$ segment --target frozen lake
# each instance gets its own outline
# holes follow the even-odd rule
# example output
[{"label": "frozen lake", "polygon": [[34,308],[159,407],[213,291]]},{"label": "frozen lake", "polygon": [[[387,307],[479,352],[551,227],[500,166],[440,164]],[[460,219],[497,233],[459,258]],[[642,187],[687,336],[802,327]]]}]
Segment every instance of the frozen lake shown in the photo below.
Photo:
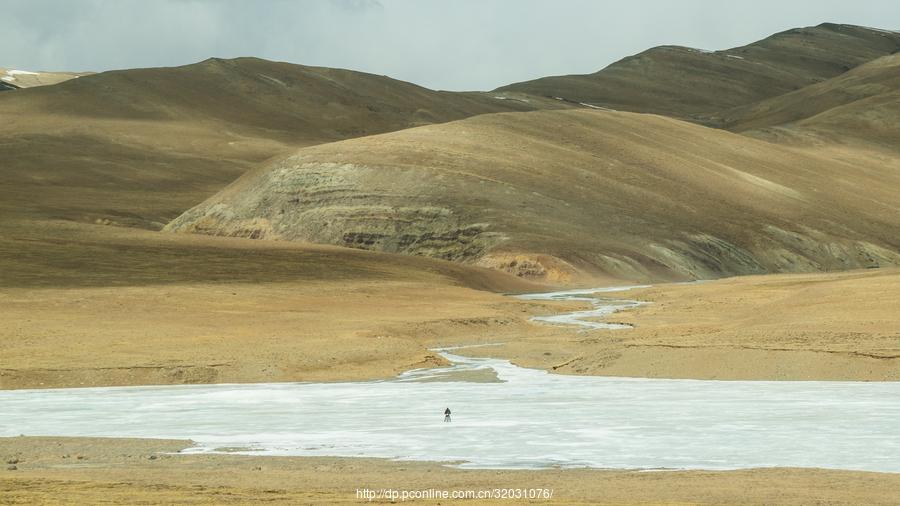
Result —
[{"label": "frozen lake", "polygon": [[[498,468],[582,467],[648,469],[726,469],[781,466],[900,472],[900,382],[772,382],[669,380],[563,376],[517,367],[504,360],[466,358],[443,351],[456,365],[442,369],[411,371],[394,380],[374,382],[170,386],[0,391],[0,436],[33,435],[127,437],[191,439],[197,443],[189,452],[227,451],[267,455],[356,456],[456,462],[463,467]],[[459,378],[496,376],[499,381],[472,383]],[[451,424],[442,421],[446,406],[454,412]],[[585,297],[576,292],[552,297]]]}]

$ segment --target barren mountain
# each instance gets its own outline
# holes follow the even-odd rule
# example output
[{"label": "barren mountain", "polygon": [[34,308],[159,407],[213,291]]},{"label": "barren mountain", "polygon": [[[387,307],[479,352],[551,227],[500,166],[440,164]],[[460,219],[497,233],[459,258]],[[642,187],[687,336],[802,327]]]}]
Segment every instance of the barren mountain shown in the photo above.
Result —
[{"label": "barren mountain", "polygon": [[820,147],[831,145],[855,145],[878,151],[897,152],[900,139],[900,128],[896,120],[900,115],[900,53],[877,59],[839,76],[772,99],[724,112],[722,118],[724,125],[731,130],[745,132],[750,135],[780,142]]},{"label": "barren mountain", "polygon": [[717,112],[781,95],[841,74],[852,68],[882,56],[889,55],[900,49],[900,33],[856,26],[826,23],[818,26],[788,30],[748,45],[720,51],[709,51],[677,46],[656,47],[614,63],[594,74],[546,77],[497,88],[502,91],[515,91],[539,96],[558,97],[567,101],[627,111],[656,113],[706,122],[714,121],[710,116]]},{"label": "barren mountain", "polygon": [[171,223],[167,230],[256,238],[298,240],[428,256],[485,265],[543,280],[562,281],[600,274],[636,279],[679,279],[780,271],[809,271],[900,264],[900,228],[896,192],[900,184],[900,164],[863,166],[669,118],[643,114],[581,110],[485,115],[459,121],[306,148],[252,172]]},{"label": "barren mountain", "polygon": [[[372,74],[243,58],[210,60],[182,67],[105,72],[48,86],[0,94],[0,141],[4,177],[0,181],[0,217],[8,230],[46,230],[40,222],[58,220],[159,229],[172,220],[169,229],[242,237],[296,240],[426,256],[488,266],[539,280],[564,282],[603,274],[635,279],[679,279],[774,271],[828,270],[896,263],[898,162],[890,153],[899,137],[895,130],[897,33],[852,26],[827,24],[784,32],[744,47],[714,53],[671,47],[656,48],[617,63],[591,76],[570,76],[517,84],[489,93],[444,93]],[[592,107],[659,112],[745,131],[745,136],[652,115],[596,111]],[[7,251],[38,243],[12,236]]]},{"label": "barren mountain", "polygon": [[511,93],[498,100],[498,94],[437,92],[382,76],[344,70],[302,66],[250,58],[230,60],[213,59],[181,67],[104,72],[55,85],[0,94],[0,147],[3,157],[3,177],[0,181],[0,215],[108,222],[154,229],[211,195],[261,160],[307,145],[384,132],[430,123],[453,120],[488,112],[528,110],[540,107],[566,107],[555,100],[527,99]]}]

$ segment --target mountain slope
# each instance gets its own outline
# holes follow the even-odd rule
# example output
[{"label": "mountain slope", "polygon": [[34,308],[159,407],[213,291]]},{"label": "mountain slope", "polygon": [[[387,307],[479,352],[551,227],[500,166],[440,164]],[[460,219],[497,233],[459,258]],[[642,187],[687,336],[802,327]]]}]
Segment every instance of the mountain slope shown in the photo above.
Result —
[{"label": "mountain slope", "polygon": [[3,160],[0,183],[0,216],[9,217],[95,221],[156,229],[226,185],[256,163],[302,146],[462,118],[481,113],[565,106],[553,100],[521,99],[512,93],[505,101],[494,98],[494,94],[438,92],[381,76],[343,70],[280,63],[251,58],[230,60],[212,59],[185,67],[123,70],[86,76],[55,85],[0,94],[0,154]]},{"label": "mountain slope", "polygon": [[900,115],[900,53],[877,59],[830,80],[815,84],[785,95],[725,112],[721,115],[723,125],[732,130],[763,139],[801,146],[811,146],[816,149],[831,149],[842,146],[851,146],[875,152],[887,152],[887,156],[896,156],[900,142],[900,126],[896,120]]},{"label": "mountain slope", "polygon": [[498,100],[484,94],[440,92],[383,76],[332,68],[314,67],[249,58],[227,60],[212,58],[199,63],[180,67],[136,69],[106,72],[40,90],[26,96],[8,95],[2,98],[15,102],[4,107],[51,110],[57,114],[94,119],[117,119],[163,121],[208,121],[226,123],[230,129],[296,143],[310,144],[384,132],[418,125],[459,119],[479,113],[535,109],[526,102],[514,100]]},{"label": "mountain slope", "polygon": [[895,93],[900,89],[900,52],[870,61],[832,79],[810,85],[799,90],[721,113],[719,120],[724,128],[738,132],[780,125],[804,120],[838,107],[842,107],[880,95]]},{"label": "mountain slope", "polygon": [[742,47],[712,52],[677,46],[660,46],[620,60],[593,74],[546,77],[501,87],[497,90],[514,91],[540,96],[556,96],[571,102],[580,102],[618,110],[655,113],[709,122],[713,113],[787,93],[822,80],[836,76],[854,67],[882,56],[892,54],[900,49],[900,33],[855,26],[826,23],[815,27],[792,29]]},{"label": "mountain slope", "polygon": [[900,188],[900,165],[859,166],[664,117],[639,114],[578,110],[485,115],[460,121],[311,147],[249,173],[212,198],[171,222],[166,230],[234,236],[307,241],[473,262],[537,279],[560,281],[600,274],[636,279],[683,279],[777,271],[826,270],[900,263],[900,221],[895,189]]}]

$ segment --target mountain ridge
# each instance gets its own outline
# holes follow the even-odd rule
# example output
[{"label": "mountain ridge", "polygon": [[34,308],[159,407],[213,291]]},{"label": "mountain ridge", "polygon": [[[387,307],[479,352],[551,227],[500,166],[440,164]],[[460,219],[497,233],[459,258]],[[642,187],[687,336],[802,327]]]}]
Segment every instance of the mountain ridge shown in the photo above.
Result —
[{"label": "mountain ridge", "polygon": [[206,198],[260,162],[299,147],[494,112],[569,107],[554,100],[520,99],[514,94],[501,101],[492,94],[439,92],[373,74],[265,61],[254,57],[229,60],[213,59],[181,67],[141,69],[104,72],[52,85],[0,94],[0,114],[7,120],[0,124],[0,139],[5,154],[4,181],[0,182],[0,208],[6,216],[34,217],[108,223],[156,229]]},{"label": "mountain ridge", "polygon": [[715,126],[714,113],[780,95],[837,75],[878,57],[894,53],[900,48],[900,33],[851,25],[824,23],[814,27],[798,28],[784,31],[747,45],[724,50],[710,51],[678,46],[659,46],[624,58],[592,74],[546,77],[498,87],[499,91],[515,91],[540,96],[555,96],[577,103],[585,103],[618,110],[664,114]]}]

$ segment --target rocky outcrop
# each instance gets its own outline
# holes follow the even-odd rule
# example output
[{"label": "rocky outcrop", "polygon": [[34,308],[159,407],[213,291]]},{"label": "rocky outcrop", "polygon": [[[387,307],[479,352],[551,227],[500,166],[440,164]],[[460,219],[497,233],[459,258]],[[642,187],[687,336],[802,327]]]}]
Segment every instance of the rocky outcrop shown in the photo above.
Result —
[{"label": "rocky outcrop", "polygon": [[300,155],[281,162],[276,168],[255,179],[251,188],[241,193],[238,198],[205,203],[185,213],[166,227],[167,231],[188,232],[260,239],[280,239],[339,245],[353,248],[418,255],[457,261],[464,261],[479,257],[504,239],[503,235],[490,230],[490,225],[473,221],[447,207],[435,206],[414,187],[401,190],[399,185],[376,168],[362,165],[306,162]]}]

